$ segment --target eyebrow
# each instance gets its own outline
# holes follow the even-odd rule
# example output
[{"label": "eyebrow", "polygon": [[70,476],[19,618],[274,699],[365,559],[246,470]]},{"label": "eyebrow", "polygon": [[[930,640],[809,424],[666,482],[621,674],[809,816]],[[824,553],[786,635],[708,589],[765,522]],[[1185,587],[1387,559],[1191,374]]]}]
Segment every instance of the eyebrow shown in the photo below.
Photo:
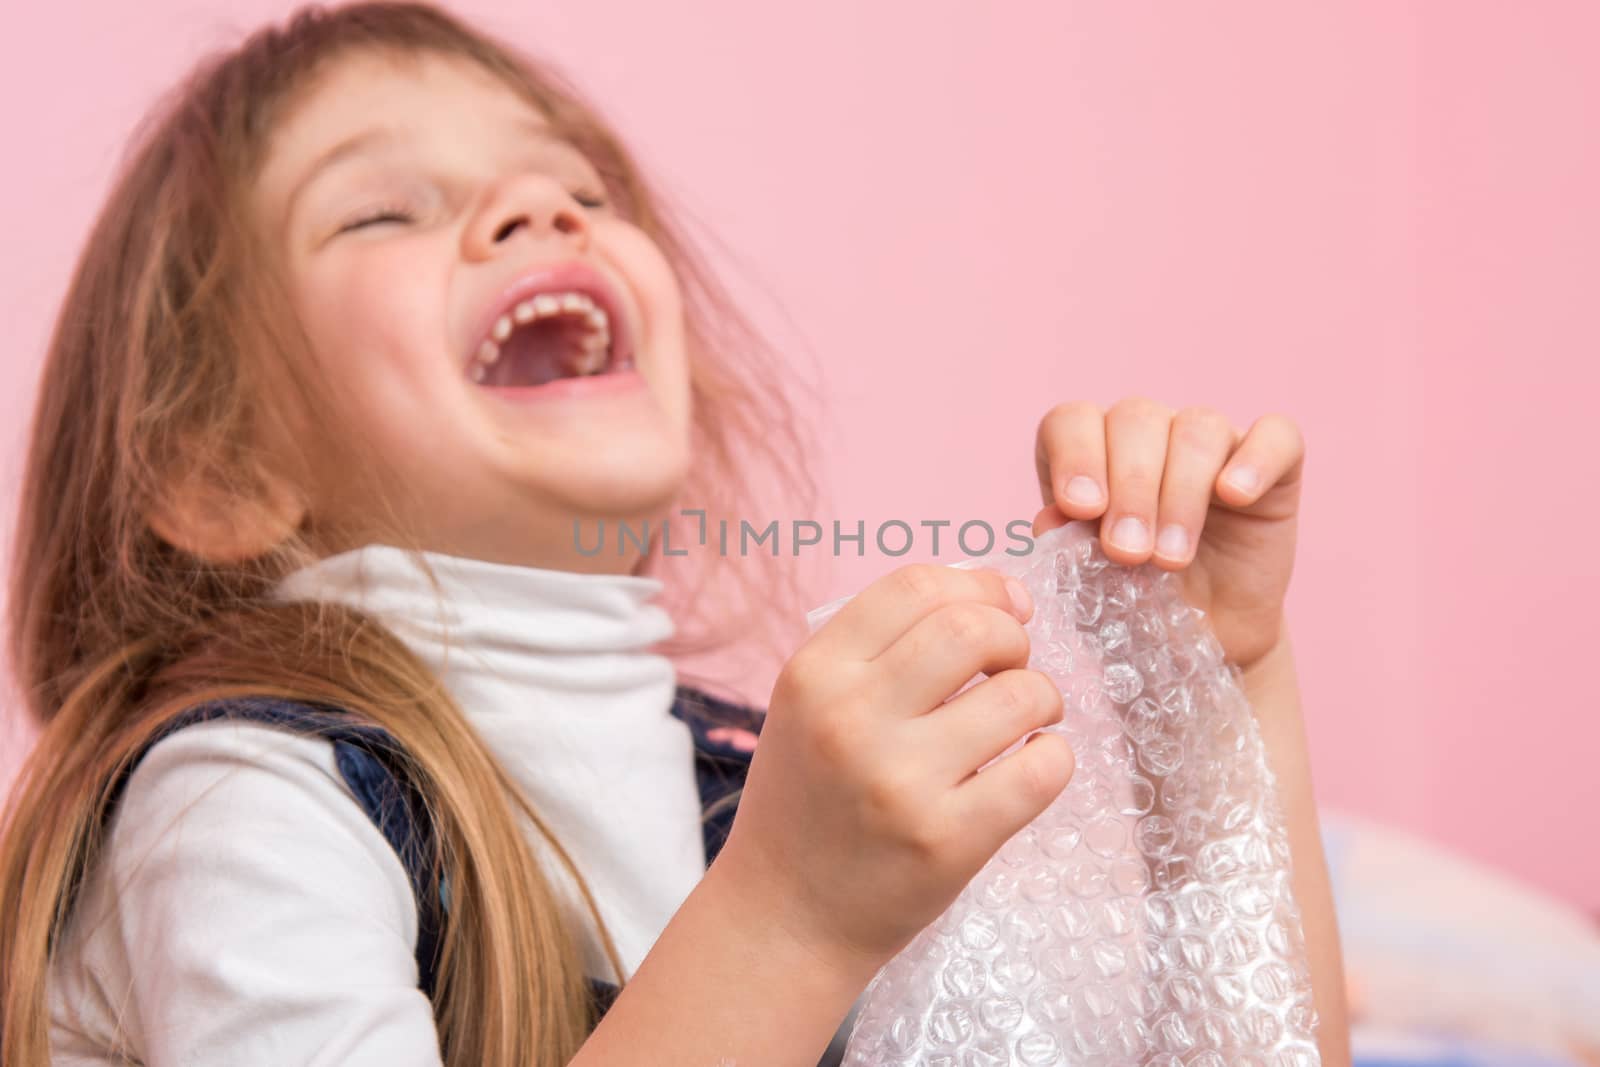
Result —
[{"label": "eyebrow", "polygon": [[[308,187],[327,171],[375,146],[393,143],[401,139],[406,132],[404,128],[392,125],[381,125],[367,128],[340,141],[317,157],[291,192],[286,202],[283,217],[286,221],[293,220],[296,203]],[[571,146],[569,142],[558,136],[545,124],[523,116],[513,123],[517,130],[553,144]]]}]

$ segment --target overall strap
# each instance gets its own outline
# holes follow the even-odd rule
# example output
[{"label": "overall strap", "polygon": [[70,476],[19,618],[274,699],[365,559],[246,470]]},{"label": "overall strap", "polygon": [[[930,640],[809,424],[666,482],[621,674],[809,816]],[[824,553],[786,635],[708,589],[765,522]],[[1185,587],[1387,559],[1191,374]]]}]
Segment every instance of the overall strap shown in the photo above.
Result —
[{"label": "overall strap", "polygon": [[[332,744],[337,768],[360,807],[398,855],[411,884],[418,914],[418,932],[415,950],[420,988],[431,997],[435,989],[444,914],[448,907],[447,887],[433,876],[431,865],[433,854],[432,826],[399,744],[384,729],[357,721],[339,708],[267,697],[241,697],[207,702],[191,707],[168,722],[150,741],[150,745],[192,724],[220,720],[240,720],[287,729],[303,735],[324,738]],[[126,773],[113,797],[113,802],[127,778]]]},{"label": "overall strap", "polygon": [[[418,937],[415,949],[420,988],[432,999],[436,986],[441,931],[448,908],[448,885],[430,871],[433,852],[432,828],[403,752],[392,736],[379,727],[356,721],[339,708],[267,697],[243,697],[201,703],[173,718],[150,740],[150,746],[185,726],[222,719],[251,721],[329,740],[333,747],[336,766],[361,808],[399,856],[412,886],[418,912]],[[679,686],[670,712],[689,726],[693,740],[696,778],[703,811],[711,810],[702,827],[707,866],[716,858],[732,827],[735,802],[721,803],[744,785],[754,743],[765,715],[760,711],[710,696],[694,688]],[[617,984],[589,977],[592,1022],[597,1023],[621,992]],[[138,761],[137,757],[113,788],[112,806]]]},{"label": "overall strap", "polygon": [[721,803],[744,786],[756,741],[765,718],[763,711],[717,698],[695,688],[679,686],[670,712],[689,726],[694,744],[696,778],[703,812],[711,812],[702,825],[706,863],[709,868],[725,843],[734,819],[736,803]]}]

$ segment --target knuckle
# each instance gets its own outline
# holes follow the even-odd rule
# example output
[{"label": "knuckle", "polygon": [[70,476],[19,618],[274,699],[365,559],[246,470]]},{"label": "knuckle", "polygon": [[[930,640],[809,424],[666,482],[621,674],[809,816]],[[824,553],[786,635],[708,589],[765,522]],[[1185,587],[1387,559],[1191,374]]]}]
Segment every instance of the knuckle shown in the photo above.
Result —
[{"label": "knuckle", "polygon": [[1027,670],[1023,672],[1027,677],[1034,699],[1033,707],[1041,719],[1047,722],[1059,721],[1064,710],[1063,697],[1056,684],[1040,671]]},{"label": "knuckle", "polygon": [[924,813],[909,826],[904,838],[906,845],[920,862],[927,864],[935,864],[941,862],[948,847],[949,837],[940,820],[928,813]]},{"label": "knuckle", "polygon": [[1172,434],[1175,440],[1189,446],[1208,446],[1227,441],[1231,438],[1232,424],[1225,415],[1215,409],[1195,406],[1183,409],[1174,419]]},{"label": "knuckle", "polygon": [[985,594],[990,598],[989,602],[998,607],[1003,605],[1008,612],[1011,602],[1007,584],[1008,575],[996,569],[986,568],[977,571],[969,572],[981,578]]},{"label": "knuckle", "polygon": [[989,683],[992,689],[991,700],[1005,716],[1008,725],[1014,726],[1032,719],[1034,696],[1028,683],[1020,671],[1013,670],[1001,673],[991,678]]},{"label": "knuckle", "polygon": [[1261,420],[1269,425],[1298,451],[1304,451],[1304,442],[1303,435],[1296,421],[1289,416],[1281,413],[1269,413]]},{"label": "knuckle", "polygon": [[928,564],[913,564],[900,568],[895,574],[895,580],[898,592],[907,600],[916,604],[928,604],[934,602],[938,597],[941,584],[935,567]]},{"label": "knuckle", "polygon": [[[1060,761],[1052,757],[1046,758],[1046,751],[1036,751],[1033,758],[1023,764],[1020,771],[1021,787],[1032,805],[1041,808],[1050,803],[1059,793],[1063,785],[1058,768]],[[1048,740],[1038,742],[1043,747],[1052,743]]]},{"label": "knuckle", "polygon": [[862,795],[871,820],[881,826],[892,828],[897,836],[906,837],[915,833],[914,809],[911,803],[912,786],[906,772],[897,768],[878,768],[864,783]]},{"label": "knuckle", "polygon": [[991,613],[981,605],[970,602],[962,602],[948,606],[940,612],[940,624],[945,638],[953,644],[963,647],[984,644],[992,628]]},{"label": "knuckle", "polygon": [[812,717],[810,721],[810,730],[813,746],[820,757],[828,764],[836,767],[847,766],[861,746],[864,732],[861,717],[850,703],[844,701],[839,706]]},{"label": "knuckle", "polygon": [[1022,669],[1005,672],[992,678],[992,683],[998,683],[994,698],[1009,716],[1012,723],[1019,727],[1033,724],[1042,720],[1059,701],[1059,695],[1052,684],[1040,672]]},{"label": "knuckle", "polygon": [[1119,400],[1108,413],[1108,417],[1114,416],[1120,421],[1124,419],[1139,421],[1149,420],[1157,418],[1170,418],[1171,409],[1152,398],[1142,395],[1130,395]]},{"label": "knuckle", "polygon": [[793,654],[780,670],[774,685],[774,696],[777,701],[784,702],[802,700],[808,692],[814,689],[821,672],[813,660],[813,656],[802,649]]},{"label": "knuckle", "polygon": [[1009,616],[1002,616],[996,643],[998,652],[1008,658],[1025,662],[1031,653],[1031,642],[1026,629],[1021,622]]},{"label": "knuckle", "polygon": [[1098,405],[1086,400],[1072,400],[1058,403],[1051,408],[1040,421],[1041,430],[1046,426],[1054,423],[1065,422],[1088,416],[1099,417],[1102,413]]},{"label": "knuckle", "polygon": [[1131,489],[1133,494],[1146,497],[1154,495],[1161,485],[1161,468],[1153,464],[1142,462],[1128,462],[1117,471],[1116,480],[1125,497]]}]

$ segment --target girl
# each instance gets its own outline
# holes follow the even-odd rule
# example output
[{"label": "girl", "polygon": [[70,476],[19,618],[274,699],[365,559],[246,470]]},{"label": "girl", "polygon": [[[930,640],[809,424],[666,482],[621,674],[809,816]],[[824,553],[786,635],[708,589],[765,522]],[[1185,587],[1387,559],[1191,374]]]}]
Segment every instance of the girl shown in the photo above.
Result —
[{"label": "girl", "polygon": [[[1054,686],[1026,668],[1027,594],[995,573],[912,565],[861,593],[787,661],[765,715],[676,684],[657,551],[582,552],[601,522],[639,524],[685,504],[737,516],[755,458],[780,487],[804,481],[775,373],[681,242],[613,134],[561,83],[519,54],[426,5],[378,3],[303,13],[199,68],[144,131],[84,249],[50,345],[27,470],[11,599],[15,666],[42,735],[10,803],[0,861],[0,1059],[15,1064],[814,1064],[874,971],[939,914],[993,852],[1066,786],[1073,760],[1061,738],[1044,733],[978,776],[978,765],[1062,713]],[[1039,426],[1040,527],[1100,517],[1113,558],[1177,569],[1247,680],[1284,790],[1327,1062],[1345,1061],[1338,961],[1282,605],[1291,568],[1302,451],[1293,423],[1269,416],[1241,436],[1217,413],[1137,401],[1053,408]],[[681,635],[710,598],[678,582]],[[943,704],[976,671],[990,679]]]}]

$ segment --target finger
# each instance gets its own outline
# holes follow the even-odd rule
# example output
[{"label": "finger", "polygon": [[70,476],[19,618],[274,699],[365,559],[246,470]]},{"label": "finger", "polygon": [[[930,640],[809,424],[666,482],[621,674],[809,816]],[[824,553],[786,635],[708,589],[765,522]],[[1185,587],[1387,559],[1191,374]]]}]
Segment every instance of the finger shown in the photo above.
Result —
[{"label": "finger", "polygon": [[1258,419],[1238,444],[1216,481],[1216,492],[1223,501],[1232,507],[1245,507],[1255,502],[1274,486],[1296,480],[1302,468],[1305,450],[1303,438],[1294,420],[1279,414],[1267,414]]},{"label": "finger", "polygon": [[969,601],[944,605],[920,620],[872,662],[878,670],[875,681],[885,700],[914,708],[919,715],[942,703],[977,674],[992,674],[1026,665],[1031,647],[1025,630],[1014,614],[994,607]]},{"label": "finger", "polygon": [[974,842],[979,848],[988,847],[987,855],[1036,818],[1066,787],[1076,767],[1070,744],[1059,734],[1042,732],[1036,734],[1016,751],[999,760],[957,787],[946,799],[951,817],[957,825],[986,828],[994,833],[994,847],[983,841]]},{"label": "finger", "polygon": [[1018,581],[989,568],[963,568],[926,564],[914,564],[899,568],[877,580],[842,606],[807,642],[808,650],[829,656],[865,661],[874,659],[921,620],[943,606],[964,602],[993,607],[1025,620],[1032,615],[1032,599]]},{"label": "finger", "polygon": [[1203,529],[1218,474],[1230,456],[1240,436],[1226,416],[1213,409],[1192,406],[1183,410],[1172,420],[1160,494],[1153,561],[1166,569],[1179,569],[1191,560]]},{"label": "finger", "polygon": [[1118,402],[1106,415],[1106,441],[1110,504],[1100,526],[1101,546],[1115,563],[1132,565],[1144,562],[1152,552],[1154,526],[1172,416],[1170,409],[1153,401],[1137,397]]},{"label": "finger", "polygon": [[1047,676],[1036,670],[1016,669],[1000,671],[934,709],[918,721],[917,728],[929,738],[924,750],[931,752],[932,771],[952,785],[963,781],[1027,733],[1062,720],[1063,710],[1061,692]]},{"label": "finger", "polygon": [[1032,523],[1031,535],[1036,538],[1048,531],[1067,524],[1070,520],[1062,513],[1058,507],[1052,504],[1041,509],[1036,515]]},{"label": "finger", "polygon": [[1054,504],[1067,518],[1088,519],[1099,515],[1108,503],[1104,415],[1098,406],[1087,402],[1070,402],[1059,405],[1046,414],[1037,431],[1035,459],[1043,503]]}]

